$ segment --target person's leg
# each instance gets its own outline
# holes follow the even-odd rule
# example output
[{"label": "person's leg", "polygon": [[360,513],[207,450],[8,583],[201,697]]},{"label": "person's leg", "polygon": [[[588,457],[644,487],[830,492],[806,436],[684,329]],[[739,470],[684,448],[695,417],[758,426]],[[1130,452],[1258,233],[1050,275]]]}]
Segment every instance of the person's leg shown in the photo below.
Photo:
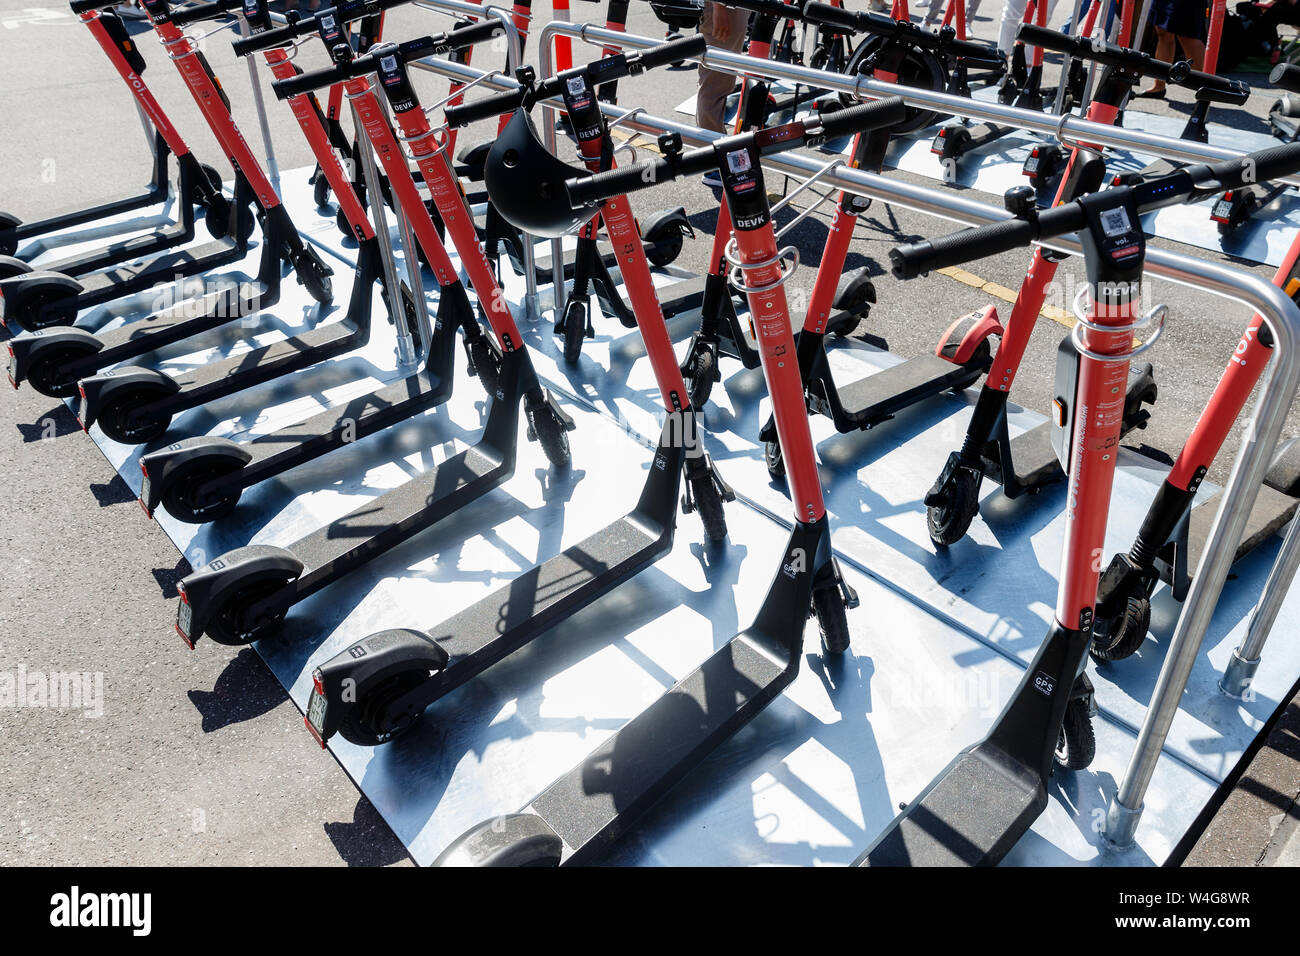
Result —
[{"label": "person's leg", "polygon": [[1194,70],[1200,71],[1204,68],[1206,45],[1202,40],[1185,36],[1178,36],[1177,40],[1183,51],[1186,58]]},{"label": "person's leg", "polygon": [[1025,14],[1028,4],[1028,0],[1006,0],[1003,10],[999,30],[999,35],[997,44],[999,52],[1005,57],[1010,56],[1014,46],[1014,42]]},{"label": "person's leg", "polygon": [[[701,65],[698,69],[696,123],[699,127],[716,132],[723,132],[726,99],[736,85],[737,78],[734,74],[708,70]],[[725,7],[715,2],[706,2],[701,18],[700,32],[708,45],[736,52],[743,46],[748,20],[749,12]]]},{"label": "person's leg", "polygon": [[[1176,43],[1175,35],[1161,27],[1156,26],[1157,40],[1155,59],[1165,62],[1171,62],[1174,56]],[[1163,95],[1166,90],[1166,84],[1159,80],[1153,80],[1152,86],[1136,95],[1140,98],[1145,97],[1154,97]]]}]

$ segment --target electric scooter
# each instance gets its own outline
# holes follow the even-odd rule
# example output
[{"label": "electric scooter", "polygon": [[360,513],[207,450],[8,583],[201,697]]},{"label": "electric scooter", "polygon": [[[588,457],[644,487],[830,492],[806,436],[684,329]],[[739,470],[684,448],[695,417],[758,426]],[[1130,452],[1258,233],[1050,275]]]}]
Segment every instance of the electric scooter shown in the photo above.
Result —
[{"label": "electric scooter", "polygon": [[[152,24],[235,172],[235,207],[241,209],[244,195],[251,195],[259,210],[266,242],[268,231],[278,242],[280,255],[292,265],[297,279],[319,303],[329,302],[332,296],[329,278],[332,271],[312,248],[305,245],[257,160],[233,121],[226,96],[203,54],[179,26],[190,21],[188,9],[172,13],[168,0],[141,0]],[[238,227],[232,240],[228,238],[209,254],[207,247],[169,252],[139,263],[124,265],[77,280],[52,273],[35,272],[0,280],[0,295],[4,296],[5,321],[13,320],[29,330],[56,324],[70,324],[80,309],[146,289],[161,281],[171,282],[242,258],[246,250],[246,234]],[[78,14],[110,5],[102,0],[73,0],[72,9]]]},{"label": "electric scooter", "polygon": [[[76,277],[190,242],[195,237],[196,207],[213,208],[207,227],[213,238],[223,238],[229,225],[229,205],[223,193],[219,173],[195,158],[141,78],[146,64],[118,17],[112,12],[89,11],[80,17],[132,93],[138,109],[155,131],[155,171],[150,193],[153,202],[164,202],[168,196],[168,155],[175,155],[179,176],[176,198],[178,211],[175,222],[126,239],[110,242],[98,249],[54,261],[41,261],[39,270]],[[16,219],[10,222],[0,214],[0,267],[0,277],[23,274],[32,270],[25,257],[14,259],[9,255],[24,231]],[[61,225],[72,225],[66,217],[58,217]],[[116,212],[124,211],[118,203],[110,207]]]},{"label": "electric scooter", "polygon": [[[1210,399],[1153,500],[1129,551],[1114,555],[1100,577],[1091,654],[1096,661],[1117,661],[1133,655],[1145,640],[1150,627],[1151,597],[1160,580],[1170,585],[1173,598],[1181,603],[1190,588],[1192,570],[1198,567],[1219,502],[1216,494],[1195,505],[1194,499],[1204,477],[1270,359],[1273,344],[1271,332],[1260,315],[1255,315],[1238,343]],[[1280,446],[1261,487],[1234,560],[1240,559],[1277,533],[1295,516],[1300,499],[1300,441],[1293,439]],[[1293,297],[1300,296],[1300,237],[1296,235],[1272,282]]]},{"label": "electric scooter", "polygon": [[[613,193],[597,208],[617,249],[645,348],[660,385],[667,420],[635,510],[427,631],[403,628],[377,633],[353,644],[314,671],[314,690],[306,725],[323,747],[334,732],[361,746],[377,746],[411,730],[431,704],[655,563],[672,549],[681,479],[687,477],[683,511],[699,511],[708,539],[721,542],[727,535],[722,501],[735,499],[700,446],[696,413],[689,403],[627,197]],[[702,36],[661,45],[631,57],[617,54],[513,91],[447,110],[449,124],[468,122],[513,107],[512,119],[497,139],[485,165],[485,183],[503,215],[528,235],[556,238],[587,224],[572,215],[564,183],[583,172],[549,153],[538,137],[526,110],[538,100],[561,93],[582,154],[596,173],[612,169],[613,150],[597,97],[597,83],[610,82],[705,50]]]},{"label": "electric scooter", "polygon": [[905,105],[895,97],[781,126],[717,139],[709,146],[682,153],[678,136],[661,136],[662,159],[569,181],[570,203],[580,207],[605,197],[717,168],[721,175],[735,238],[726,251],[754,316],[763,370],[776,413],[778,431],[788,463],[796,522],[774,579],[752,626],[738,635],[529,803],[521,812],[483,822],[452,842],[435,861],[440,865],[508,866],[581,864],[595,861],[607,847],[627,832],[648,809],[720,745],[754,719],[797,676],[809,612],[819,618],[823,655],[841,654],[849,646],[845,610],[858,602],[843,580],[831,551],[830,531],[796,367],[783,359],[794,353],[794,343],[784,285],[790,274],[778,249],[760,163],[763,155],[899,122]]},{"label": "electric scooter", "polygon": [[[77,394],[78,382],[119,364],[273,306],[280,299],[283,223],[279,217],[266,217],[257,278],[246,288],[235,282],[208,281],[208,291],[197,300],[97,334],[76,326],[28,333],[11,340],[9,378],[14,387],[27,379],[42,394],[63,398]],[[190,380],[177,383],[180,390],[191,389],[187,397],[149,411],[152,422],[142,433],[149,441],[173,414],[246,386],[251,368],[248,355],[237,360],[194,371]],[[358,334],[358,348],[369,331],[369,291],[378,274],[379,254],[358,196],[349,188],[340,204],[340,214],[348,224],[348,234],[360,242],[358,281],[348,319]],[[292,103],[300,127],[327,175],[342,184],[346,180],[315,101],[303,97]],[[265,30],[270,23],[265,0],[225,0],[187,8],[173,18],[180,26],[241,9],[252,30]],[[157,372],[135,375],[136,369],[114,371],[114,391],[125,376],[131,377],[132,406],[173,394],[169,377]],[[273,353],[303,361],[322,353],[310,350],[313,345],[344,348],[351,339],[337,335],[342,325],[277,345]],[[114,409],[104,428],[122,435],[137,428],[121,417],[130,414],[130,408]],[[266,56],[271,69],[292,75],[296,70],[281,51]],[[218,392],[197,389],[202,383],[218,383]],[[255,363],[267,369],[261,353],[254,353]],[[90,409],[91,419],[101,417],[99,408]],[[238,364],[239,376],[229,374]],[[304,350],[294,354],[295,343]]]},{"label": "electric scooter", "polygon": [[[1247,221],[1258,211],[1270,204],[1291,187],[1282,183],[1266,185],[1250,185],[1240,189],[1224,191],[1213,203],[1210,218],[1218,224],[1220,233],[1228,234]],[[1270,73],[1270,84],[1287,92],[1270,108],[1269,119],[1274,135],[1286,142],[1295,141],[1298,125],[1293,118],[1300,115],[1300,101],[1290,94],[1300,93],[1300,67],[1280,62]]]},{"label": "electric scooter", "polygon": [[[1078,359],[1058,366],[1057,389],[1065,409],[1053,438],[1071,479],[1056,612],[1046,638],[987,737],[958,755],[902,812],[855,862],[860,866],[994,865],[1004,858],[1046,807],[1048,779],[1054,762],[1070,770],[1085,767],[1095,746],[1090,723],[1091,694],[1083,672],[1091,639],[1099,573],[1097,558],[1103,545],[1123,411],[1122,391],[1132,356],[1155,341],[1167,311],[1163,305],[1136,316],[1146,250],[1140,215],[1154,209],[1197,200],[1254,175],[1261,181],[1300,170],[1300,145],[1280,147],[1213,166],[1185,167],[1165,177],[1093,193],[1041,213],[1031,208],[1024,216],[892,250],[893,274],[906,278],[1079,231],[1089,279],[1075,306],[1081,320],[1073,334]],[[1144,326],[1151,332],[1142,346],[1134,346],[1133,334]]]},{"label": "electric scooter", "polygon": [[[972,123],[963,117],[955,124],[944,126],[937,133],[931,145],[931,153],[938,156],[947,180],[955,179],[957,163],[963,157],[1017,131],[1014,126],[985,122]],[[1025,43],[1018,36],[1013,53],[1013,65],[998,93],[998,101],[1004,104],[1042,112],[1044,105],[1044,97],[1042,88],[1043,48],[1034,47],[1031,64],[1025,72]],[[1029,0],[1024,17],[1024,23],[1036,23],[1040,27],[1046,27],[1047,3],[1043,0]],[[966,70],[966,64],[963,58],[960,68]],[[1017,80],[1017,76],[1023,73],[1023,79]]]},{"label": "electric scooter", "polygon": [[[242,444],[217,436],[194,436],[143,456],[140,462],[143,478],[139,501],[150,518],[161,505],[176,519],[195,524],[215,521],[232,514],[245,490],[448,401],[453,391],[455,329],[462,328],[471,374],[497,361],[491,345],[481,331],[465,290],[449,258],[393,136],[368,85],[358,83],[350,98],[369,122],[359,125],[363,135],[370,134],[389,175],[390,189],[403,209],[411,210],[410,225],[438,284],[437,311],[424,365],[418,372],[355,400],[341,409],[326,409],[311,418]],[[287,59],[282,46],[264,47],[276,80],[300,74]],[[290,97],[295,113],[304,110],[311,94]],[[300,20],[294,29],[298,37],[315,30],[315,25]],[[339,201],[349,206],[356,202],[340,182]],[[295,42],[290,34],[280,34],[282,45]],[[252,21],[254,36],[258,36],[258,22]]]},{"label": "electric scooter", "polygon": [[[96,422],[110,439],[125,444],[145,444],[163,436],[176,415],[288,375],[364,346],[370,340],[374,285],[383,273],[381,246],[337,158],[331,153],[327,134],[316,105],[306,95],[291,99],[294,114],[319,163],[323,164],[358,246],[352,298],[343,319],[225,360],[204,365],[176,376],[154,369],[123,367],[81,379],[78,385],[80,396],[78,417],[87,430]],[[173,14],[172,25],[177,27],[245,10],[245,0],[214,0]],[[265,56],[274,75],[287,79],[300,73],[283,51],[268,51]],[[265,30],[270,20],[255,0],[249,0],[247,9]],[[391,307],[400,307],[397,288],[387,295]],[[147,348],[147,341],[134,340],[135,349]]]},{"label": "electric scooter", "polygon": [[[489,20],[437,38],[427,37],[396,46],[387,43],[364,56],[354,58],[341,24],[326,12],[316,18],[318,31],[335,62],[332,67],[273,82],[272,88],[281,100],[343,80],[364,129],[396,184],[398,165],[406,161],[379,133],[388,124],[382,107],[365,77],[379,71],[380,87],[392,107],[401,138],[410,148],[501,350],[495,363],[477,364],[478,377],[493,398],[480,442],[288,546],[252,545],[229,552],[188,575],[178,585],[177,631],[190,647],[205,632],[216,642],[237,647],[274,634],[291,607],[493,490],[513,474],[516,459],[520,403],[524,404],[529,440],[537,440],[554,467],[568,466],[571,455],[566,432],[575,426],[539,382],[527,348],[480,245],[467,204],[447,157],[447,140],[430,127],[414,88],[393,71],[400,62],[495,36],[502,27]],[[414,220],[416,209],[407,206],[407,215]]]},{"label": "electric scooter", "polygon": [[[153,128],[153,165],[150,183],[143,193],[74,212],[28,223],[10,212],[0,212],[0,256],[15,256],[20,243],[62,230],[102,220],[167,202],[170,196],[169,156],[176,155],[181,182],[176,197],[180,215],[180,232],[174,228],[159,230],[159,236],[186,235],[174,245],[192,240],[194,207],[199,206],[209,210],[204,223],[215,239],[224,236],[229,224],[230,204],[221,192],[220,176],[213,167],[197,162],[144,82],[143,75],[147,65],[119,17],[112,11],[90,10],[79,16],[126,84],[147,124]],[[106,265],[153,249],[114,243],[108,248],[121,250],[121,258],[106,260]],[[74,265],[58,270],[75,276]]]},{"label": "electric scooter", "polygon": [[[1062,256],[1038,247],[1007,319],[993,365],[973,409],[961,449],[952,453],[925,497],[928,533],[935,546],[948,547],[963,538],[979,508],[980,489],[985,478],[999,484],[1008,500],[1034,493],[1065,476],[1049,439],[1054,426],[1047,421],[1011,439],[1007,423],[1007,399]],[[1097,63],[1103,67],[1085,117],[1094,122],[1113,123],[1134,84],[1144,75],[1196,89],[1213,89],[1223,96],[1245,97],[1249,91],[1235,81],[1189,70],[1186,63],[1166,64],[1141,53],[1093,38],[1075,37],[1025,24],[1020,31],[1029,43]],[[1071,202],[1099,189],[1104,177],[1104,161],[1099,151],[1075,146],[1053,205]],[[1144,426],[1150,415],[1143,405],[1154,404],[1158,392],[1150,365],[1140,368],[1127,387],[1121,435]],[[1033,188],[1026,186],[1008,192],[1009,211],[1022,216],[1038,205]],[[996,309],[990,305],[982,312],[996,317]]]}]

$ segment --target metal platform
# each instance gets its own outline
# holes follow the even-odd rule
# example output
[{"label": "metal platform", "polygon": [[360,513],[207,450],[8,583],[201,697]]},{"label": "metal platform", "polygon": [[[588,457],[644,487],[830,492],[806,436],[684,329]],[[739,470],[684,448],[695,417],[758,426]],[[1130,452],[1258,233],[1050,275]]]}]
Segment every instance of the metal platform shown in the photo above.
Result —
[{"label": "metal platform", "polygon": [[[1209,218],[1213,199],[1196,204],[1171,206],[1146,215],[1142,220],[1147,234],[1277,267],[1282,262],[1296,229],[1300,227],[1300,193],[1288,189],[1227,235],[1220,235],[1217,224]],[[959,188],[971,188],[993,196],[1002,196],[1008,189],[1030,183],[1020,172],[1031,148],[1045,140],[1020,129],[962,157],[947,174],[939,158],[930,151],[932,141],[942,127],[956,122],[948,119],[891,141],[884,167],[929,177]],[[1210,143],[1244,153],[1276,147],[1280,141],[1269,134],[1209,124]],[[1174,138],[1181,136],[1184,119],[1148,113],[1131,108],[1125,112],[1123,122],[1127,128]],[[1157,158],[1151,155],[1112,148],[1106,152],[1108,173],[1136,172]],[[824,151],[847,155],[852,141],[843,138],[826,142]],[[678,113],[695,116],[695,100],[693,96],[676,107]],[[738,100],[734,94],[727,102],[727,123],[733,121]],[[973,99],[994,100],[996,93],[988,88],[975,91]],[[779,95],[794,93],[793,87],[778,81],[772,88]]]},{"label": "metal platform", "polygon": [[[840,662],[821,661],[815,624],[809,625],[803,671],[786,694],[682,783],[620,845],[610,862],[629,864],[842,864],[851,861],[958,750],[980,737],[1015,686],[1051,618],[1060,548],[1060,489],[1008,503],[991,487],[968,539],[937,555],[927,538],[922,497],[965,428],[969,400],[946,394],[870,432],[840,436],[820,417],[813,422],[838,552],[863,605],[849,615],[853,646]],[[415,734],[373,751],[333,741],[340,763],[421,863],[430,862],[453,838],[490,815],[517,810],[750,621],[774,572],[790,518],[784,490],[770,484],[756,437],[767,410],[762,375],[724,359],[723,379],[704,415],[709,450],[740,499],[728,508],[729,541],[710,549],[694,516],[680,516],[676,546],[660,563],[433,706]],[[632,506],[659,432],[658,393],[638,335],[601,316],[576,368],[564,364],[549,321],[521,324],[540,374],[575,420],[572,472],[554,473],[536,444],[523,442],[513,478],[469,508],[293,609],[280,637],[257,647],[300,708],[307,702],[311,668],[362,636],[387,627],[430,626],[615,519]],[[1177,611],[1163,589],[1155,606],[1152,638],[1129,662],[1090,669],[1098,689],[1098,758],[1089,771],[1055,778],[1048,809],[1007,860],[1013,864],[1161,864],[1300,671],[1300,647],[1279,640],[1266,655],[1248,703],[1224,698],[1214,683],[1238,638],[1276,548],[1274,541],[1236,567],[1153,780],[1136,846],[1122,853],[1099,848],[1107,800],[1123,772]],[[248,492],[234,517],[198,531],[160,514],[160,524],[194,566],[236,545],[290,542],[475,441],[486,414],[485,396],[458,353],[456,392],[446,405]],[[379,321],[370,346],[296,377],[176,418],[175,434],[221,434],[243,441],[364,393],[399,375],[390,326]],[[351,255],[329,216],[314,212],[304,170],[284,174],[285,198],[300,224],[336,265],[336,302],[347,302]],[[1125,454],[1116,480],[1109,548],[1125,547],[1163,472],[1137,454]],[[315,308],[291,279],[278,306],[256,321],[265,342],[305,327]],[[900,360],[860,344],[842,342],[829,353],[836,377],[846,382]],[[249,347],[221,337],[188,356],[181,345],[158,357],[163,368],[183,368]],[[139,452],[91,435],[133,490],[140,486]],[[1290,598],[1277,625],[1286,633],[1300,621],[1300,599]],[[1041,420],[1017,409],[1009,418],[1013,435]],[[506,268],[506,293],[518,303],[525,283]],[[680,320],[670,328],[681,349],[693,328]],[[209,643],[199,653],[229,653]]]}]

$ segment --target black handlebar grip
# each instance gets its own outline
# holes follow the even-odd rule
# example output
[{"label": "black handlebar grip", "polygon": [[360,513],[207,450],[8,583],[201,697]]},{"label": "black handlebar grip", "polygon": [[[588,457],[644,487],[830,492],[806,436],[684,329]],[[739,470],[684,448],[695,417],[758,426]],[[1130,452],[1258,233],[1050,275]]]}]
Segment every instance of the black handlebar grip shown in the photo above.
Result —
[{"label": "black handlebar grip", "polygon": [[72,13],[79,14],[86,13],[95,10],[101,10],[115,5],[118,0],[70,0],[70,8]]},{"label": "black handlebar grip", "polygon": [[1300,92],[1300,67],[1286,63],[1279,63],[1270,73],[1269,80],[1272,85],[1289,92]]},{"label": "black handlebar grip", "polygon": [[666,158],[657,159],[574,178],[565,182],[571,206],[576,209],[613,196],[622,195],[648,188],[675,179],[674,169]]},{"label": "black handlebar grip", "polygon": [[232,49],[237,56],[245,56],[265,50],[287,45],[299,36],[316,30],[316,22],[313,16],[294,23],[288,24],[245,37],[236,38],[232,43]]},{"label": "black handlebar grip", "polygon": [[785,18],[802,19],[802,12],[798,6],[781,0],[718,0],[723,5],[731,8],[750,11],[769,18]]},{"label": "black handlebar grip", "polygon": [[863,29],[860,25],[861,21],[858,13],[826,3],[818,2],[812,2],[804,5],[803,12],[804,17],[808,22],[840,29],[846,32],[859,32]]},{"label": "black handlebar grip", "polygon": [[174,9],[171,13],[172,22],[178,26],[183,26],[212,19],[242,7],[241,0],[210,0],[212,1],[178,9]]},{"label": "black handlebar grip", "polygon": [[697,58],[703,55],[708,48],[704,36],[697,35],[676,40],[648,49],[641,53],[637,61],[640,68],[647,70],[682,60]]},{"label": "black handlebar grip", "polygon": [[1300,141],[1273,147],[1210,166],[1210,172],[1224,188],[1230,189],[1255,183],[1261,183],[1300,172]]},{"label": "black handlebar grip", "polygon": [[271,87],[278,100],[285,100],[292,97],[305,94],[321,87],[327,86],[355,75],[350,64],[342,64],[300,74],[286,79],[272,81]]},{"label": "black handlebar grip", "polygon": [[444,113],[445,121],[450,128],[459,128],[476,121],[498,116],[512,111],[522,106],[525,98],[525,91],[520,88],[495,94],[470,103],[447,107]]},{"label": "black handlebar grip", "polygon": [[999,222],[897,247],[890,250],[891,270],[896,279],[909,279],[931,270],[960,264],[1029,245],[1036,237],[1036,227],[1029,222],[1019,219],[1008,219]]},{"label": "black handlebar grip", "polygon": [[506,30],[501,21],[494,17],[489,17],[481,21],[457,28],[445,34],[445,38],[435,45],[451,51],[458,51],[488,40],[496,36],[505,34]]},{"label": "black handlebar grip", "polygon": [[1189,70],[1185,79],[1175,81],[1179,85],[1198,91],[1213,91],[1222,95],[1214,98],[1219,102],[1235,105],[1243,104],[1249,99],[1250,87],[1245,82],[1197,70]]},{"label": "black handlebar grip", "polygon": [[871,102],[819,115],[822,131],[828,139],[847,134],[853,134],[879,128],[892,126],[902,122],[907,114],[907,107],[901,96],[892,96]]}]

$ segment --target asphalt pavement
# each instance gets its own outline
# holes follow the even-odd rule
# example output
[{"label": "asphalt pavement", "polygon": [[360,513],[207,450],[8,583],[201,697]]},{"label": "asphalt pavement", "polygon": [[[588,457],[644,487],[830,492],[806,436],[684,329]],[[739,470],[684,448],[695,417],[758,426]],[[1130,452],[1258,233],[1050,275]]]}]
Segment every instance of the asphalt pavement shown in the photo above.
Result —
[{"label": "asphalt pavement", "polygon": [[[163,532],[144,518],[129,491],[63,406],[26,388],[4,399],[0,473],[8,492],[0,516],[0,672],[76,672],[102,675],[102,716],[88,717],[67,708],[0,707],[0,773],[6,795],[0,803],[0,864],[330,863],[385,864],[408,861],[405,850],[328,754],[314,747],[286,694],[250,648],[232,656],[213,644],[189,654],[171,629],[176,580],[188,570]],[[32,219],[122,196],[147,181],[151,164],[134,108],[98,47],[65,6],[30,6],[36,0],[0,0],[0,206]],[[863,219],[848,268],[867,265],[876,273],[878,303],[863,327],[905,357],[927,352],[954,317],[982,306],[1018,287],[1028,261],[1027,250],[993,257],[969,267],[983,287],[940,275],[903,284],[887,275],[887,250],[903,237],[938,235],[953,226],[908,210],[875,203]],[[1250,315],[1248,309],[1199,291],[1158,281],[1157,299],[1171,306],[1167,333],[1152,354],[1162,392],[1151,426],[1134,440],[1174,453],[1186,438]],[[220,166],[217,147],[175,71],[145,24],[128,23],[150,65],[144,77],[201,160]],[[217,30],[203,45],[250,143],[262,148],[246,64],[232,56],[229,30]],[[1061,325],[1044,318],[1036,330],[1013,398],[1046,413]],[[620,84],[620,102],[666,116],[694,92],[695,73],[690,67]],[[693,180],[673,193],[703,236],[687,244],[678,264],[704,271],[716,207],[713,191]],[[288,109],[268,95],[267,108],[278,167],[287,174],[313,161]],[[792,287],[808,292],[824,244],[827,217],[818,212],[790,233],[804,262]],[[448,28],[447,17],[407,7],[388,13],[385,35],[399,40]],[[1210,121],[1260,131],[1275,92],[1260,88],[1244,110],[1214,109]],[[1134,109],[1186,116],[1192,95],[1176,90],[1165,103],[1146,101]],[[656,37],[665,32],[646,5],[636,3],[628,31]],[[326,63],[320,44],[308,44],[298,54],[304,69]],[[1240,437],[1236,434],[1209,477],[1222,482]],[[1233,259],[1157,239],[1153,244],[1216,261]],[[975,37],[992,38],[996,27],[986,15],[972,24]],[[1082,280],[1082,263],[1070,259],[1061,271]],[[443,81],[422,79],[435,100]],[[1273,268],[1235,263],[1270,278]],[[596,5],[577,4],[575,14],[596,13]],[[461,141],[491,135],[486,124]],[[929,185],[934,181],[895,172],[898,177]],[[1300,434],[1294,412],[1287,434]],[[539,23],[550,10],[538,3]]]}]

